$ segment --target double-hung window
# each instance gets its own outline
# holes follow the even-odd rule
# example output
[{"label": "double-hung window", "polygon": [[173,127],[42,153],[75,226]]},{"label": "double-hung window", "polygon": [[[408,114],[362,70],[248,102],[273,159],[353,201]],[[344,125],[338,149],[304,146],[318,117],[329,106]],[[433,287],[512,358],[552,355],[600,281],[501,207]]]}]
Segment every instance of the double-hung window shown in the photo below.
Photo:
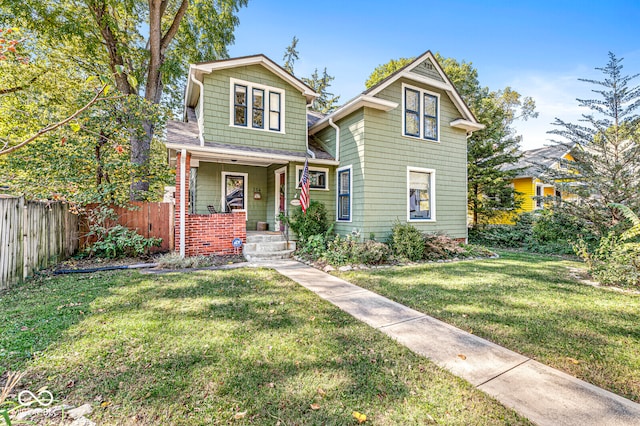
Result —
[{"label": "double-hung window", "polygon": [[352,171],[351,165],[337,170],[337,221],[351,221],[351,211]]},{"label": "double-hung window", "polygon": [[229,80],[232,93],[231,100],[230,125],[233,126],[283,133],[284,125],[284,110],[283,106],[285,94],[284,90],[255,83],[234,79]]},{"label": "double-hung window", "polygon": [[431,169],[408,167],[407,172],[407,208],[408,212],[407,217],[408,221],[435,221],[435,170]]},{"label": "double-hung window", "polygon": [[252,128],[264,128],[264,90],[254,88],[252,92],[253,92],[253,107],[252,109],[253,113]]},{"label": "double-hung window", "polygon": [[233,123],[237,126],[247,126],[247,86],[236,84],[234,86],[234,113],[233,115],[234,119]]},{"label": "double-hung window", "polygon": [[403,135],[423,139],[434,141],[439,141],[439,95],[425,90],[403,84],[402,88],[403,92]]}]

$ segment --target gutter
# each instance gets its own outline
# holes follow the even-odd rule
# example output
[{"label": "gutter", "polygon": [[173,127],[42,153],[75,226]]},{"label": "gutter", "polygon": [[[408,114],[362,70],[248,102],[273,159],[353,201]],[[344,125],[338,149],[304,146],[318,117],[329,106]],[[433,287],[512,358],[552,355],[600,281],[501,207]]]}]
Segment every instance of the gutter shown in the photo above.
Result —
[{"label": "gutter", "polygon": [[197,122],[199,131],[199,138],[201,146],[204,146],[203,127],[201,124],[201,120],[203,119],[204,95],[204,88],[203,83],[198,80],[195,76],[195,73],[190,75],[191,80],[199,87],[200,91],[200,100],[199,113],[197,118]]},{"label": "gutter", "polygon": [[[314,152],[310,150],[309,145],[309,128],[310,127],[306,126],[306,151],[314,160],[316,157],[316,156]],[[313,100],[312,102],[306,105],[306,109],[308,110],[313,104]],[[305,122],[306,120],[306,114],[305,116]]]},{"label": "gutter", "polygon": [[335,124],[334,123],[332,118],[329,118],[328,123],[331,127],[335,129],[336,135],[336,145],[335,156],[335,160],[339,162],[340,158],[340,127]]},{"label": "gutter", "polygon": [[[217,155],[229,158],[234,158],[238,159],[242,158],[275,162],[304,162],[305,158],[301,155],[299,156],[295,155],[277,154],[254,152],[240,152],[236,149],[226,148],[200,147],[196,145],[192,145],[165,143],[165,146],[169,149],[179,151],[188,149],[192,154],[197,153],[202,154]],[[337,160],[321,159],[314,158],[313,162],[314,164],[337,165],[339,164]]]},{"label": "gutter", "polygon": [[185,209],[186,198],[185,189],[186,177],[186,173],[185,169],[186,165],[186,149],[181,149],[180,168],[180,233],[179,237],[180,245],[180,249],[179,253],[181,258],[185,257],[185,215],[186,207]]}]

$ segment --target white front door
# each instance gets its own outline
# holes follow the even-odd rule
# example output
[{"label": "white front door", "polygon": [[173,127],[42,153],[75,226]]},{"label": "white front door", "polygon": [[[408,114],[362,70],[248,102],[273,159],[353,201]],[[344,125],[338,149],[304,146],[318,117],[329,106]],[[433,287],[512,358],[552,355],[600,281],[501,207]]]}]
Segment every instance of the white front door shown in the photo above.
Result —
[{"label": "white front door", "polygon": [[281,231],[281,223],[278,219],[279,214],[286,214],[287,199],[286,176],[286,166],[275,171],[275,231]]}]

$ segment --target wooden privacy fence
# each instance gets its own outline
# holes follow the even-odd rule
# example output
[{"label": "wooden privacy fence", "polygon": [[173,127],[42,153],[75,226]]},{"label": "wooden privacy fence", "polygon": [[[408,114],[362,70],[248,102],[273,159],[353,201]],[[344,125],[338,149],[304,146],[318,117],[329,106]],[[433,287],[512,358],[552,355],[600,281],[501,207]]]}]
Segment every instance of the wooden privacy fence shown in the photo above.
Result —
[{"label": "wooden privacy fence", "polygon": [[70,212],[67,205],[60,202],[47,202],[27,201],[23,198],[15,198],[0,198],[0,290],[6,289],[37,271],[72,255],[78,249],[78,216]]},{"label": "wooden privacy fence", "polygon": [[[169,251],[174,249],[174,235],[173,226],[174,208],[173,203],[161,202],[132,202],[126,207],[111,206],[117,216],[117,220],[113,221],[108,221],[107,225],[110,227],[119,224],[135,231],[146,238],[161,238],[162,242],[161,247],[152,247],[151,252],[162,252]],[[89,231],[89,220],[87,220],[92,210],[98,207],[98,205],[89,205],[85,207],[87,212],[80,224],[81,248],[95,241],[91,238],[85,237]]]}]

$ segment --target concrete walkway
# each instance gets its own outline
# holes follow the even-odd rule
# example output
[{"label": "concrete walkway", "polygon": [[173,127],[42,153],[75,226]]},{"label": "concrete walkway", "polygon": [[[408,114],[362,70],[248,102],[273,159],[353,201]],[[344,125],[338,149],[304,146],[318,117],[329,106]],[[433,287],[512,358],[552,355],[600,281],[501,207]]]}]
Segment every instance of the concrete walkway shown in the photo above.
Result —
[{"label": "concrete walkway", "polygon": [[438,365],[461,377],[507,406],[512,408],[538,425],[572,425],[587,426],[640,425],[640,405],[490,342],[461,330],[374,293],[296,261],[281,261],[257,266],[271,267],[281,274],[299,283],[353,316],[388,335],[415,352],[428,358]]}]

